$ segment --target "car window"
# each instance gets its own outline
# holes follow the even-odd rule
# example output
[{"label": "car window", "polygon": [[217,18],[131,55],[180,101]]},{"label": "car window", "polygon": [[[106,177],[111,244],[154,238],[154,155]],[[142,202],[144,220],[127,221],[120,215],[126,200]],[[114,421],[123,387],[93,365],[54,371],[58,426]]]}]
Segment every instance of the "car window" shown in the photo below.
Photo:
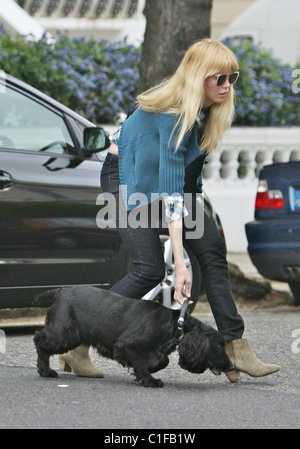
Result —
[{"label": "car window", "polygon": [[45,152],[59,154],[75,154],[76,150],[73,142],[63,118],[46,107],[29,98],[21,93],[7,87],[0,97],[1,102],[0,115],[0,148],[4,148]]}]

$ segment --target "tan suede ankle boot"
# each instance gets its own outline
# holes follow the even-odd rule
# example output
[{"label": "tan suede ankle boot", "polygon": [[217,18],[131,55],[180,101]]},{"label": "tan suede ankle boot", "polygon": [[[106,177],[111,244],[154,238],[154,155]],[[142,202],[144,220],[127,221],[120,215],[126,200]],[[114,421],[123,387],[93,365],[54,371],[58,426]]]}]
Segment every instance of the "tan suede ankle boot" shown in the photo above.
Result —
[{"label": "tan suede ankle boot", "polygon": [[[230,382],[236,382],[240,380],[240,372],[237,370],[233,370],[226,373],[225,373]],[[226,343],[225,350],[226,348],[226,352],[231,361],[235,360],[234,359],[234,355],[232,342],[227,344]]]},{"label": "tan suede ankle boot", "polygon": [[91,360],[89,356],[89,346],[82,345],[72,350],[59,356],[59,368],[63,371],[71,372],[72,371],[77,375],[82,377],[103,378],[104,374],[93,365]]},{"label": "tan suede ankle boot", "polygon": [[[259,360],[255,355],[250,347],[249,342],[245,339],[238,339],[226,344],[226,351],[233,364],[237,371],[240,371],[245,373],[252,377],[262,377],[276,372],[280,370],[280,366],[271,364],[266,364]],[[231,380],[229,376],[227,377]]]}]

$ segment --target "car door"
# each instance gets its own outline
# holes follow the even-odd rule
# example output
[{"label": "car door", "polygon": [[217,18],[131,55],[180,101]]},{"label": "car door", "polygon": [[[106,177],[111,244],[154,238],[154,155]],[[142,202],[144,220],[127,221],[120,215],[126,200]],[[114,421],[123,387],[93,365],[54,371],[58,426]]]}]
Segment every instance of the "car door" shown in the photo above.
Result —
[{"label": "car door", "polygon": [[0,112],[0,297],[4,290],[28,287],[80,284],[91,284],[108,287],[113,269],[119,239],[115,230],[100,230],[96,225],[96,216],[99,208],[96,204],[97,197],[100,193],[100,173],[102,164],[96,156],[90,158],[84,157],[74,135],[80,131],[72,129],[72,118],[25,92],[7,85],[5,91],[0,94],[1,107]]}]

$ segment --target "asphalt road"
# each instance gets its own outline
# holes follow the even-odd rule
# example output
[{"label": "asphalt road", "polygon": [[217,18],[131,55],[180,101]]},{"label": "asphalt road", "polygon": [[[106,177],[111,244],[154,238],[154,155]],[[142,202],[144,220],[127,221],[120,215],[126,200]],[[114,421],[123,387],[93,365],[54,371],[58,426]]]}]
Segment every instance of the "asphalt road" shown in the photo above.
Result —
[{"label": "asphalt road", "polygon": [[[199,375],[190,374],[178,367],[176,354],[172,355],[170,365],[158,374],[165,384],[164,389],[147,389],[135,384],[129,372],[115,362],[100,358],[92,350],[91,355],[96,365],[106,373],[105,379],[94,379],[80,378],[70,373],[61,373],[57,379],[41,379],[35,369],[36,355],[32,340],[33,331],[0,331],[0,429],[81,429],[85,428],[104,429],[103,438],[108,438],[107,443],[117,437],[119,428],[129,437],[138,429],[147,429],[145,440],[139,442],[163,443],[163,437],[172,438],[169,433],[177,431],[177,443],[199,429],[291,429],[300,427],[300,309],[256,311],[242,310],[246,325],[246,335],[257,355],[267,362],[280,364],[283,368],[280,372],[264,378],[254,379],[243,374],[239,384],[230,384],[224,374],[217,377],[210,372]],[[200,320],[213,325],[212,316],[198,316]],[[58,369],[57,357],[52,358],[52,368]],[[137,445],[134,440],[126,440],[126,444]],[[164,435],[157,429],[164,429]]]}]

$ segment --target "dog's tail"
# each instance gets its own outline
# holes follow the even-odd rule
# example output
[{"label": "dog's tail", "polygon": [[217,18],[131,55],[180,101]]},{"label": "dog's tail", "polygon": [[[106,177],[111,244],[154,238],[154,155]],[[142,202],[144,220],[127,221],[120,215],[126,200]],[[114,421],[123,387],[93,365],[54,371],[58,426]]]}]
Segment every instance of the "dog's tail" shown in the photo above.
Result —
[{"label": "dog's tail", "polygon": [[56,299],[59,292],[62,289],[58,288],[52,290],[48,290],[39,294],[35,296],[32,302],[32,305],[35,306],[47,307],[51,306]]}]

